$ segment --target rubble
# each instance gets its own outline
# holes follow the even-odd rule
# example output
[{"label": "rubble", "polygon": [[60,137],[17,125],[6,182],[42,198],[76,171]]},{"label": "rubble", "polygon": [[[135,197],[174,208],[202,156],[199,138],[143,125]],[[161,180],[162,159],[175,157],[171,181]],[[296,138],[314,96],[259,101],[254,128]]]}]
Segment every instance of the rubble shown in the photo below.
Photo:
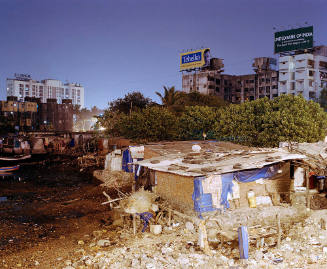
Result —
[{"label": "rubble", "polygon": [[[327,231],[320,228],[321,217],[326,211],[310,212],[309,218],[290,224],[286,224],[282,221],[283,230],[280,247],[277,247],[276,235],[264,239],[258,247],[254,243],[250,244],[248,260],[240,260],[238,246],[232,241],[224,242],[219,240],[219,236],[213,241],[209,241],[209,247],[212,255],[207,255],[198,244],[198,226],[174,214],[172,222],[181,224],[169,227],[165,226],[161,234],[154,235],[148,232],[142,233],[138,232],[134,237],[131,225],[125,222],[123,227],[113,227],[107,231],[101,233],[94,231],[92,240],[96,243],[102,240],[111,242],[105,249],[95,247],[84,248],[85,254],[71,264],[81,266],[76,268],[130,268],[195,268],[199,267],[208,268],[223,268],[231,266],[242,268],[308,268],[313,265],[323,269],[327,264]],[[209,228],[207,226],[208,238],[211,230],[220,229],[211,221],[207,221]],[[192,232],[191,226],[193,226],[194,232]]]},{"label": "rubble", "polygon": [[95,170],[93,174],[94,177],[103,182],[102,186],[104,186],[110,188],[114,188],[114,187],[118,188],[131,187],[135,181],[134,179],[134,175],[131,173],[129,173],[121,171],[99,170]]}]

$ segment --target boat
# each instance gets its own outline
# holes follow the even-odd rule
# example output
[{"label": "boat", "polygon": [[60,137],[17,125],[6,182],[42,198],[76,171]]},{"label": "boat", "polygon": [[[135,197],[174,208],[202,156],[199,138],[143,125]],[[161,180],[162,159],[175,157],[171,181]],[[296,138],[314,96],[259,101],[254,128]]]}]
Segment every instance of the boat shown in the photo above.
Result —
[{"label": "boat", "polygon": [[6,173],[19,170],[20,165],[19,167],[19,165],[15,165],[15,166],[4,167],[0,167],[0,171],[1,175],[2,173]]},{"label": "boat", "polygon": [[18,164],[23,163],[27,161],[31,158],[31,155],[29,154],[27,155],[22,155],[4,156],[0,156],[0,168],[3,167],[11,167]]},{"label": "boat", "polygon": [[31,155],[20,155],[16,156],[0,156],[0,161],[13,162],[15,162],[25,160],[31,158]]}]

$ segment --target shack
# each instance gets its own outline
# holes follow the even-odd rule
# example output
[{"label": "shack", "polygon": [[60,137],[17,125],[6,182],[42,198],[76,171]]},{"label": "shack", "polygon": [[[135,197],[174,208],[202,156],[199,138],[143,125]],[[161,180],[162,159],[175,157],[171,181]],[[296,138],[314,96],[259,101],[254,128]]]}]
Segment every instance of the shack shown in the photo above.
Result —
[{"label": "shack", "polygon": [[153,173],[143,173],[147,175],[155,175],[149,178],[155,193],[167,200],[175,207],[185,209],[192,209],[198,212],[203,212],[246,207],[250,207],[249,194],[256,196],[256,205],[278,205],[282,202],[290,202],[292,192],[302,190],[306,183],[304,170],[301,166],[301,161],[307,158],[304,154],[290,153],[287,149],[277,148],[249,148],[229,143],[214,142],[188,142],[173,142],[161,144],[144,145],[144,160],[136,164]]}]

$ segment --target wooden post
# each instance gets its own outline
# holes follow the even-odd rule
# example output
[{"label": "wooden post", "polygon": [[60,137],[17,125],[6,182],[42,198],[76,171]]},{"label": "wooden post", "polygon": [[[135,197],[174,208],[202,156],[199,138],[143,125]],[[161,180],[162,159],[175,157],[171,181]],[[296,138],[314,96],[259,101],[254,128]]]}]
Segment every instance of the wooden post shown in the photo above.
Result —
[{"label": "wooden post", "polygon": [[310,204],[310,200],[309,185],[309,172],[306,168],[305,172],[306,182],[306,199],[307,205],[306,203],[307,209],[310,209],[311,205]]},{"label": "wooden post", "polygon": [[133,231],[134,237],[136,234],[136,218],[134,213],[133,215]]},{"label": "wooden post", "polygon": [[281,240],[281,232],[282,234],[280,219],[280,215],[278,212],[276,216],[277,220],[277,248],[281,247],[280,246]]},{"label": "wooden post", "polygon": [[199,224],[198,229],[199,235],[198,240],[198,244],[202,250],[203,250],[206,255],[212,256],[212,255],[208,242],[206,228],[205,224],[205,220],[202,220]]},{"label": "wooden post", "polygon": [[168,210],[168,225],[170,228],[171,224],[171,218],[172,212],[170,208]]}]

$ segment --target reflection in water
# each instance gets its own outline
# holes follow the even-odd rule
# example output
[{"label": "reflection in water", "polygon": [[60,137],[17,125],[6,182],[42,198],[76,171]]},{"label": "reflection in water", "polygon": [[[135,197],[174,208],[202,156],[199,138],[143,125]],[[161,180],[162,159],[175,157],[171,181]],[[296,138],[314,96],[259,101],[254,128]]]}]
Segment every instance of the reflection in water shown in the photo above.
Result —
[{"label": "reflection in water", "polygon": [[10,180],[19,181],[23,181],[23,178],[16,172],[2,172],[1,174],[0,172],[0,176],[1,180]]}]

